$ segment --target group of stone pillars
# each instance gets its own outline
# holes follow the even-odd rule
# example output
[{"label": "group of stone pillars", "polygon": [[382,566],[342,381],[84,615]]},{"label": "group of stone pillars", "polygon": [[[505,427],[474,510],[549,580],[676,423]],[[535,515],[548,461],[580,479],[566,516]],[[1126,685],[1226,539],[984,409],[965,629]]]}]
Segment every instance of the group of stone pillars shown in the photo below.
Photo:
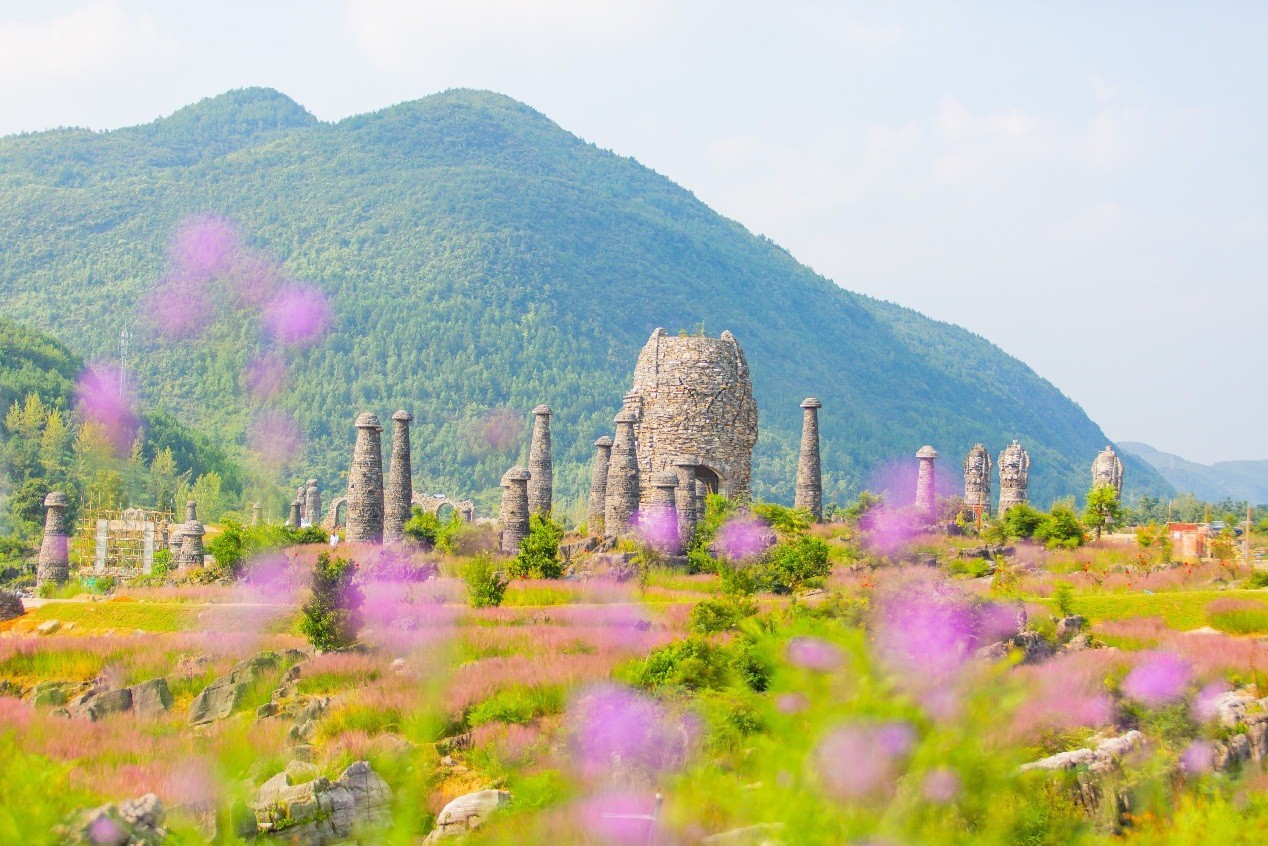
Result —
[{"label": "group of stone pillars", "polygon": [[499,510],[500,548],[503,553],[513,555],[518,553],[520,542],[529,534],[531,514],[550,517],[553,507],[553,467],[550,419],[552,412],[548,405],[542,404],[533,409],[534,423],[531,440],[528,469],[517,465],[506,472],[501,479],[502,496]]},{"label": "group of stone pillars", "polygon": [[376,415],[370,412],[362,412],[355,420],[356,436],[349,476],[347,500],[348,504],[346,539],[352,542],[375,543],[399,543],[403,538],[403,526],[410,518],[412,506],[412,476],[409,426],[413,418],[409,412],[401,410],[393,414],[393,447],[386,492],[384,486],[381,435],[382,427]]}]

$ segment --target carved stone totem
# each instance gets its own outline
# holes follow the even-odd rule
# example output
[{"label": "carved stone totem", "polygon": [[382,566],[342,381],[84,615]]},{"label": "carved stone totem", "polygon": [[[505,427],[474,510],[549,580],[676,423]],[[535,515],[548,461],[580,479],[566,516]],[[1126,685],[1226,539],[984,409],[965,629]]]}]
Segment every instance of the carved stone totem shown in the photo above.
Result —
[{"label": "carved stone totem", "polygon": [[202,567],[204,563],[204,551],[203,538],[205,534],[205,529],[202,523],[197,519],[196,503],[193,499],[186,502],[186,519],[181,528],[181,544],[178,559],[178,567],[183,570],[193,567]]},{"label": "carved stone totem", "polygon": [[639,468],[634,435],[634,425],[638,417],[630,411],[623,411],[615,416],[615,436],[611,453],[605,495],[605,508],[604,531],[606,536],[615,537],[627,534],[632,516],[639,506]]},{"label": "carved stone totem", "polygon": [[383,541],[388,544],[400,543],[404,538],[403,528],[411,516],[413,495],[412,482],[412,462],[410,428],[413,415],[404,410],[399,410],[392,415],[393,427],[392,451],[385,497],[385,508],[383,532]]},{"label": "carved stone totem", "polygon": [[1108,445],[1103,451],[1099,453],[1092,466],[1093,486],[1100,486],[1108,485],[1114,487],[1115,491],[1121,496],[1123,480],[1123,464],[1112,445]]},{"label": "carved stone totem", "polygon": [[44,533],[37,563],[37,586],[47,583],[58,585],[65,583],[69,576],[69,539],[67,530],[65,513],[69,503],[65,494],[59,491],[52,491],[43,499],[46,510]]},{"label": "carved stone totem", "polygon": [[362,412],[356,419],[355,424],[357,431],[349,477],[348,496],[347,540],[353,542],[381,543],[383,534],[384,520],[384,501],[381,438],[382,427],[376,415],[370,412]]},{"label": "carved stone totem", "polygon": [[965,505],[976,513],[989,514],[991,507],[991,479],[992,463],[991,458],[985,447],[979,443],[972,448],[965,459],[964,466],[965,491],[964,496]]},{"label": "carved stone totem", "polygon": [[260,526],[262,522],[262,504],[259,502],[255,502],[252,506],[251,510],[252,514],[251,521],[251,526]]},{"label": "carved stone totem", "polygon": [[531,513],[550,516],[553,504],[553,475],[552,450],[550,426],[551,410],[548,405],[542,404],[533,409],[534,419],[529,458],[529,471],[531,475],[528,494]]},{"label": "carved stone totem", "polygon": [[301,526],[303,517],[302,514],[302,503],[298,498],[291,502],[289,509],[288,517],[286,523],[287,528],[297,529]]},{"label": "carved stone totem", "polygon": [[529,535],[530,519],[528,489],[531,473],[523,467],[516,466],[507,471],[501,479],[502,495],[499,517],[501,532],[500,548],[503,553],[509,555],[517,555],[521,541]]},{"label": "carved stone totem", "polygon": [[919,463],[915,502],[916,509],[926,520],[931,521],[935,520],[937,515],[936,506],[936,495],[935,462],[938,457],[937,451],[931,445],[926,445],[919,450],[916,455]]},{"label": "carved stone totem", "polygon": [[591,484],[588,501],[587,516],[588,531],[593,536],[602,537],[604,529],[605,507],[607,479],[613,442],[611,437],[603,435],[594,442],[595,452]]},{"label": "carved stone totem", "polygon": [[1030,459],[1028,454],[1016,439],[998,456],[998,466],[1000,481],[1000,497],[998,513],[1002,517],[1010,507],[1027,502],[1028,475],[1030,464]]},{"label": "carved stone totem", "polygon": [[811,397],[804,399],[800,406],[803,410],[803,424],[795,494],[795,506],[809,511],[817,522],[822,520],[822,483],[819,435],[817,413],[822,404],[817,398]]}]

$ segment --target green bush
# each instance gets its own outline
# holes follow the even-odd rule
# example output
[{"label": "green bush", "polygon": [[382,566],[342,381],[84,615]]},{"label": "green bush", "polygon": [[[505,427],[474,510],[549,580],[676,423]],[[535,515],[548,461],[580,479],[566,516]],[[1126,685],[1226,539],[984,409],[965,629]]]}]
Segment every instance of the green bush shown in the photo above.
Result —
[{"label": "green bush", "polygon": [[495,607],[501,605],[508,583],[497,570],[491,557],[487,554],[478,554],[463,567],[461,574],[467,586],[469,603],[473,607]]},{"label": "green bush", "polygon": [[1059,504],[1054,506],[1049,513],[1043,518],[1032,534],[1035,539],[1043,542],[1050,548],[1077,548],[1087,541],[1083,526],[1073,509],[1065,505]]},{"label": "green bush", "polygon": [[748,568],[757,590],[783,594],[791,593],[813,580],[821,580],[831,572],[828,546],[822,539],[808,535],[799,535],[789,540],[781,541],[762,555],[755,564]]},{"label": "green bush", "polygon": [[733,596],[724,598],[710,598],[696,604],[691,611],[688,622],[688,629],[695,634],[707,635],[736,628],[740,621],[757,613],[757,606],[752,600],[741,596]]},{"label": "green bush", "polygon": [[520,543],[519,552],[508,566],[508,571],[512,578],[560,578],[563,573],[563,566],[559,559],[558,547],[564,535],[563,527],[548,517],[535,514],[530,517],[530,532]]},{"label": "green bush", "polygon": [[423,512],[417,505],[412,512],[412,517],[405,524],[403,530],[405,535],[428,548],[451,554],[455,552],[455,542],[461,531],[462,523],[460,516],[455,512],[448,521],[442,521],[438,515]]},{"label": "green bush", "polygon": [[1005,539],[1025,539],[1032,538],[1039,527],[1044,521],[1045,515],[1027,503],[1020,503],[1009,508],[1007,512],[1000,518],[999,523]]},{"label": "green bush", "polygon": [[646,689],[675,688],[689,690],[721,690],[741,683],[749,689],[760,692],[767,689],[773,668],[751,643],[745,640],[723,645],[693,634],[683,640],[670,643],[651,652],[647,657],[628,666],[624,674],[629,683]]},{"label": "green bush", "polygon": [[355,643],[363,621],[361,610],[363,598],[360,588],[354,584],[355,564],[344,558],[331,559],[329,552],[323,552],[318,557],[313,570],[311,599],[302,608],[301,630],[314,648],[323,651],[349,647]]},{"label": "green bush", "polygon": [[525,724],[541,716],[556,714],[563,710],[564,698],[563,688],[556,686],[533,687],[515,686],[501,690],[471,708],[466,715],[466,724],[472,728],[494,722]]},{"label": "green bush", "polygon": [[1074,612],[1073,608],[1074,590],[1073,584],[1064,580],[1059,580],[1054,583],[1051,597],[1058,614],[1063,617],[1071,616]]}]

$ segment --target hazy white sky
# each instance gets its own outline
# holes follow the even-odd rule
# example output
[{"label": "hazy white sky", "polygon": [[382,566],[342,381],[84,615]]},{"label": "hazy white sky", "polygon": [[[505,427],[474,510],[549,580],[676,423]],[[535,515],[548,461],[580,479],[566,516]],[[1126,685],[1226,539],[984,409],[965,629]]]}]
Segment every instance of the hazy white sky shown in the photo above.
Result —
[{"label": "hazy white sky", "polygon": [[116,0],[0,0],[0,134],[67,125],[111,128],[150,120],[206,96],[248,85],[274,86],[326,121],[458,86],[494,89],[526,102],[577,134],[665,173],[721,212],[788,247],[799,259],[847,288],[900,303],[978,332],[1025,361],[1084,406],[1113,439],[1140,440],[1198,461],[1268,457],[1268,331],[1268,4],[998,3],[868,5],[826,2],[605,2],[601,0],[265,0],[189,3]]}]

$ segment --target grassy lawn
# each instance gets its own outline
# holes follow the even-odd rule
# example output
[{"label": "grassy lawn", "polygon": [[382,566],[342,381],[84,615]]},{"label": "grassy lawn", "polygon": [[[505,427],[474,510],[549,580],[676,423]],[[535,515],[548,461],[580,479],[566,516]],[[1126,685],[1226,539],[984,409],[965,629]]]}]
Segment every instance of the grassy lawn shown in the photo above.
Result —
[{"label": "grassy lawn", "polygon": [[[1186,630],[1209,625],[1207,606],[1217,599],[1236,599],[1259,600],[1268,599],[1268,592],[1261,590],[1232,590],[1224,591],[1208,590],[1204,591],[1172,591],[1149,594],[1134,593],[1080,594],[1073,599],[1074,612],[1094,623],[1098,622],[1147,617],[1160,617],[1172,628]],[[1043,600],[1051,606],[1050,601]]]},{"label": "grassy lawn", "polygon": [[74,622],[73,633],[99,632],[111,629],[118,631],[142,630],[149,632],[171,632],[194,628],[199,609],[186,603],[90,602],[69,602],[51,601],[29,612],[22,619],[32,619],[36,625],[55,618],[63,623]]}]

